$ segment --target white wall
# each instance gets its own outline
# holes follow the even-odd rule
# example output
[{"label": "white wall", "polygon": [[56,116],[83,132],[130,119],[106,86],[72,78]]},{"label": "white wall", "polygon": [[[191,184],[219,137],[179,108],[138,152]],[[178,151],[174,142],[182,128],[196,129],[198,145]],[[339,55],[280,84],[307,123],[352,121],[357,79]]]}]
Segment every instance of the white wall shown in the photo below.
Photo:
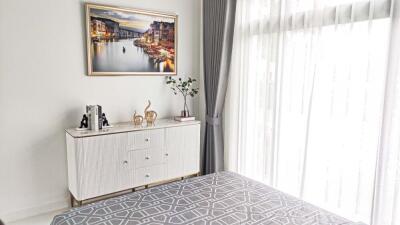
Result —
[{"label": "white wall", "polygon": [[[78,125],[86,104],[101,104],[111,122],[128,121],[134,110],[143,111],[147,99],[152,100],[152,108],[158,112],[161,117],[167,117],[178,113],[182,106],[181,99],[173,95],[164,83],[164,77],[90,77],[86,76],[86,64],[84,14],[84,2],[79,0],[0,0],[0,214],[0,218],[10,220],[56,208],[61,208],[67,206],[67,177],[65,139],[63,129]],[[126,7],[130,7],[176,13],[179,15],[178,70],[179,75],[188,75],[199,78],[200,68],[200,0],[102,0],[94,2]],[[198,98],[190,103],[193,112],[199,114],[199,102]]]}]

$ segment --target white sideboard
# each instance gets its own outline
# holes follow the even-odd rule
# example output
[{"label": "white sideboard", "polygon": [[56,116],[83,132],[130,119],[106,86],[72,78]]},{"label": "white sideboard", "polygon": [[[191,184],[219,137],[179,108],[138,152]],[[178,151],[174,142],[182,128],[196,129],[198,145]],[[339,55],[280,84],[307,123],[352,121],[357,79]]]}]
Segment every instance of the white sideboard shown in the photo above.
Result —
[{"label": "white sideboard", "polygon": [[67,129],[66,133],[68,168],[68,180],[70,192],[78,202],[89,199],[137,187],[199,173],[200,163],[200,121],[179,122],[160,118],[153,126],[135,126],[131,123],[124,123],[114,124],[112,128],[105,129],[98,131],[78,131],[74,129]]}]

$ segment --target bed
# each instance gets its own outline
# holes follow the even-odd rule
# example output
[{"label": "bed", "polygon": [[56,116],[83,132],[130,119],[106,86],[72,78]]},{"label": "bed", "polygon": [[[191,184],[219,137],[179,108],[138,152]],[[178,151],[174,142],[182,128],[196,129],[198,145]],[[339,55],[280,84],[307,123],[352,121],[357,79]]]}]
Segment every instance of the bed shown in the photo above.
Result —
[{"label": "bed", "polygon": [[255,181],[232,172],[222,172],[204,176],[192,178],[158,186],[86,205],[78,208],[74,208],[54,217],[51,225],[131,225],[144,224],[148,225],[169,224],[189,224],[200,225],[204,224],[221,225],[246,224],[291,225],[353,225],[357,224],[316,207],[310,204]]}]

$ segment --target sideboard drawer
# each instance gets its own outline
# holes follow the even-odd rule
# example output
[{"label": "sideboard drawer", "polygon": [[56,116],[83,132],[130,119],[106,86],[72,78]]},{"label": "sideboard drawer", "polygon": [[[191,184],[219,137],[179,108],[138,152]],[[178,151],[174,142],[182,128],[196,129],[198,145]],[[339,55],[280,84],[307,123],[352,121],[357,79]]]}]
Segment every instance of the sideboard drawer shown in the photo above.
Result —
[{"label": "sideboard drawer", "polygon": [[157,182],[161,181],[165,176],[164,171],[165,171],[164,166],[164,164],[160,164],[162,165],[157,165],[149,167],[145,167],[137,169],[135,175],[135,184],[139,186],[141,185],[154,183]]},{"label": "sideboard drawer", "polygon": [[164,160],[164,154],[165,154],[162,148],[152,148],[148,149],[144,149],[135,151],[130,151],[129,154],[130,160],[135,162],[134,164],[136,169],[137,168],[146,167],[158,164],[162,164]]},{"label": "sideboard drawer", "polygon": [[152,130],[148,130],[131,132],[128,133],[128,142],[129,150],[135,150],[140,149],[153,148],[162,147],[164,143],[163,144],[164,136],[164,129],[156,129]]}]

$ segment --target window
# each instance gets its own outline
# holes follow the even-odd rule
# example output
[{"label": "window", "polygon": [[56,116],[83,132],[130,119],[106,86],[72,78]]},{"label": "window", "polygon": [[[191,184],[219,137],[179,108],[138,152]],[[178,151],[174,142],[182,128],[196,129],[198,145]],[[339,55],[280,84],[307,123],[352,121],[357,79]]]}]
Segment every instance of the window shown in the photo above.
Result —
[{"label": "window", "polygon": [[238,2],[231,78],[225,110],[227,121],[226,145],[229,149],[228,168],[273,186],[280,190],[296,196],[355,221],[370,222],[375,177],[376,161],[380,132],[391,22],[389,1],[363,1],[341,0],[332,1],[312,0],[253,0],[247,1],[243,0]]}]

